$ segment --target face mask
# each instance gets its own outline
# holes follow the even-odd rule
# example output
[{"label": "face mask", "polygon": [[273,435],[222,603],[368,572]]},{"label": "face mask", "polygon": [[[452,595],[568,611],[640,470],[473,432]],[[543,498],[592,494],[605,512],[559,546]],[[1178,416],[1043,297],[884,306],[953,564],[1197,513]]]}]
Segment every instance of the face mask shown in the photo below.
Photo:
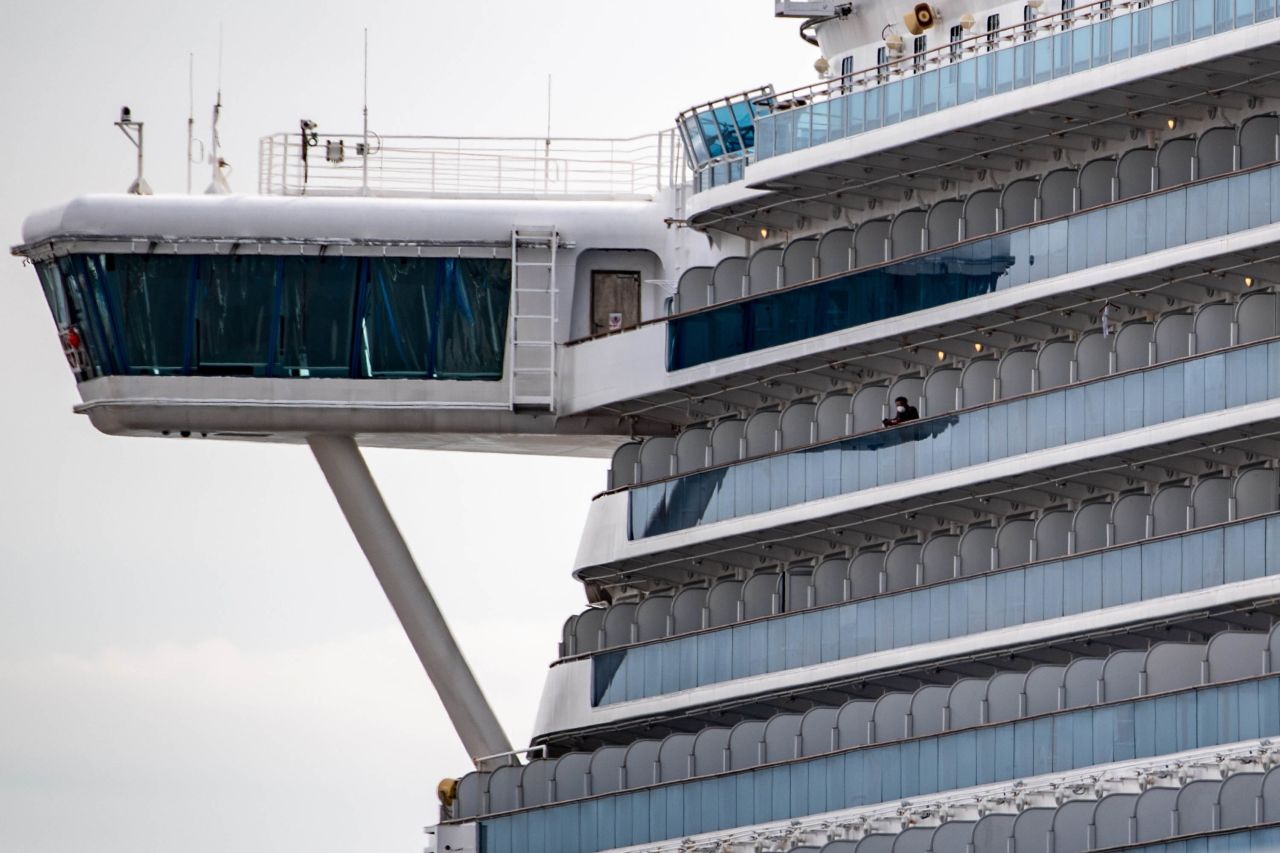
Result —
[{"label": "face mask", "polygon": [[902,414],[905,410],[905,406],[901,405],[897,405],[897,412]]}]

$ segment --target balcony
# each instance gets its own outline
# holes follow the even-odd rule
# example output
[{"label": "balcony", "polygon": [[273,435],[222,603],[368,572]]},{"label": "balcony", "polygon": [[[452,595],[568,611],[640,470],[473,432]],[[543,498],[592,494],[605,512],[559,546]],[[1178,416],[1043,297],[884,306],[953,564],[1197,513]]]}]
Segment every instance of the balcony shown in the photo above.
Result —
[{"label": "balcony", "polygon": [[957,638],[1181,594],[1280,573],[1280,516],[1270,515],[1176,535],[932,583],[904,591],[809,609],[599,652],[592,655],[592,707],[646,699],[717,684]]},{"label": "balcony", "polygon": [[1275,0],[1172,0],[1156,3],[1099,1],[971,37],[826,82],[782,93],[766,104],[767,112],[755,121],[755,162],[931,114],[996,95],[1057,80],[1095,68],[1165,50],[1276,17]]},{"label": "balcony", "polygon": [[1181,360],[863,434],[628,488],[628,539],[637,540],[780,509],[994,461],[1280,397],[1280,342],[1271,341]]},{"label": "balcony", "polygon": [[676,371],[968,299],[1173,248],[1280,222],[1280,166],[1268,165],[1106,204],[886,263],[882,261],[861,269],[726,302],[672,317],[667,324],[667,370]]},{"label": "balcony", "polygon": [[553,849],[567,853],[586,853],[873,804],[1050,773],[1061,773],[1112,762],[1146,758],[1280,734],[1280,723],[1275,714],[1280,678],[1272,675],[1105,704],[881,744],[838,750],[812,758],[772,763],[753,769],[730,770],[705,778],[648,785],[634,790],[596,795],[569,794],[573,801],[518,810],[480,819],[481,850],[491,853],[522,853]]}]

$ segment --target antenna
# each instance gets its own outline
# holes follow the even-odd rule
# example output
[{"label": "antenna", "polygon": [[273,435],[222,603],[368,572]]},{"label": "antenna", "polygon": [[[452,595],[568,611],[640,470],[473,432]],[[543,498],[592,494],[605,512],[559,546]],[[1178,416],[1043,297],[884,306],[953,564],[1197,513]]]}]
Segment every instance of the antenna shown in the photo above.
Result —
[{"label": "antenna", "polygon": [[218,127],[222,106],[221,96],[223,57],[223,26],[220,21],[219,28],[218,69],[217,80],[217,93],[212,115],[211,143],[209,160],[212,167],[212,182],[206,190],[206,194],[226,194],[231,192],[223,170],[229,165],[219,155],[220,141]]},{"label": "antenna", "polygon": [[552,98],[552,75],[548,72],[547,79],[547,110],[546,131],[544,139],[544,192],[548,191],[549,177],[549,167],[551,144],[551,120]]},{"label": "antenna", "polygon": [[186,180],[186,194],[192,194],[192,159],[194,136],[194,58],[193,53],[189,53],[189,113],[187,121]]},{"label": "antenna", "polygon": [[363,63],[363,112],[362,167],[362,195],[369,195],[368,174],[369,140],[368,103],[368,31],[367,26],[364,30]]}]

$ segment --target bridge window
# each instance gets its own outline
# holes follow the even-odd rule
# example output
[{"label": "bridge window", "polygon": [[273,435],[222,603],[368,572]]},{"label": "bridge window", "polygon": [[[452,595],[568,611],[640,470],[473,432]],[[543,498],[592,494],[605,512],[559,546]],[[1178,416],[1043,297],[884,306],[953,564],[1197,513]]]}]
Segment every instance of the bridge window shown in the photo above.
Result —
[{"label": "bridge window", "polygon": [[40,278],[60,333],[74,336],[87,361],[80,374],[179,375],[453,379],[502,379],[510,293],[510,262],[504,259],[300,257],[257,255],[180,256],[84,254],[39,263]]}]

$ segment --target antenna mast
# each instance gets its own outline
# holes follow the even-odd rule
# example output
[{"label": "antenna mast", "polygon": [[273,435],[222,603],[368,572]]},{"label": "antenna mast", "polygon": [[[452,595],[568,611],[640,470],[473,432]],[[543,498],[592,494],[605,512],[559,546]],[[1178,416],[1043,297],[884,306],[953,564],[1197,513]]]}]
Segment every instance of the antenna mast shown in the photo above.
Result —
[{"label": "antenna mast", "polygon": [[552,76],[549,72],[547,76],[547,110],[546,131],[544,139],[544,193],[548,191],[549,179],[549,167],[551,144],[551,120],[552,98]]},{"label": "antenna mast", "polygon": [[194,138],[194,60],[193,53],[189,53],[189,113],[187,122],[186,177],[186,194],[192,194],[192,157]]},{"label": "antenna mast", "polygon": [[368,31],[366,26],[364,30],[363,65],[363,136],[361,149],[362,159],[362,195],[369,195],[368,172],[369,144],[368,75]]},{"label": "antenna mast", "polygon": [[220,141],[218,127],[222,107],[221,94],[223,55],[223,30],[220,22],[219,29],[218,77],[216,101],[213,108],[210,150],[210,161],[212,169],[212,180],[206,194],[226,194],[231,191],[223,170],[229,165],[219,156]]}]

